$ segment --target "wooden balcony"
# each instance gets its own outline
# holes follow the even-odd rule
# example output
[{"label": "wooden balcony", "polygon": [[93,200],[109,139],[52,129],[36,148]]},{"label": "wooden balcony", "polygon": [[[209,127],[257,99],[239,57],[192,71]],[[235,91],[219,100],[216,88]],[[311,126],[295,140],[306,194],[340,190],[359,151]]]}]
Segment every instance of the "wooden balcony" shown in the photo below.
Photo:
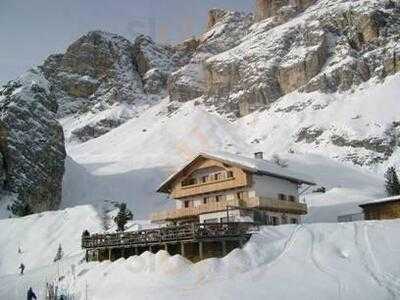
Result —
[{"label": "wooden balcony", "polygon": [[171,196],[175,199],[183,198],[208,193],[227,190],[236,188],[240,188],[244,187],[248,185],[250,181],[249,175],[245,172],[237,168],[231,168],[233,173],[232,177],[228,177],[225,175],[221,175],[221,177],[217,179],[213,179],[211,178],[204,182],[197,182],[193,184],[185,185],[178,184],[171,192]]},{"label": "wooden balcony", "polygon": [[228,223],[191,224],[186,224],[177,226],[165,227],[128,232],[119,232],[107,234],[102,234],[82,235],[82,248],[89,249],[135,246],[140,246],[170,242],[187,241],[216,240],[225,238],[246,236],[257,230],[258,232],[258,227],[256,224],[248,222],[232,222]]},{"label": "wooden balcony", "polygon": [[254,197],[252,198],[248,198],[244,200],[235,199],[203,204],[197,207],[193,207],[176,209],[151,214],[151,220],[155,222],[160,221],[176,220],[185,218],[196,217],[201,214],[226,210],[228,206],[230,207],[259,208],[271,211],[282,212],[297,214],[307,214],[307,208],[306,204],[297,202],[261,197]]},{"label": "wooden balcony", "polygon": [[301,215],[307,214],[307,204],[293,201],[275,199],[262,197],[253,197],[255,198],[250,198],[246,200],[246,206],[251,208],[255,208],[257,207],[272,211],[280,212],[284,212],[296,214],[303,214]]},{"label": "wooden balcony", "polygon": [[194,207],[175,209],[154,213],[151,216],[151,220],[154,221],[173,220],[194,217],[198,216],[199,214],[226,210],[227,206],[244,206],[244,202],[238,199],[231,200],[224,200],[222,201],[199,205],[198,207]]}]

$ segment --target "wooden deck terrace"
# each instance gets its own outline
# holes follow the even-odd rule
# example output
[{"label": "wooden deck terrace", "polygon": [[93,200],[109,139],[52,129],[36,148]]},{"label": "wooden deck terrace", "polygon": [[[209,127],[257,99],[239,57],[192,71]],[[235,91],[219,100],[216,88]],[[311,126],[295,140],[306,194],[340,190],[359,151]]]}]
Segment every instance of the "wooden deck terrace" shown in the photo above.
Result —
[{"label": "wooden deck terrace", "polygon": [[241,222],[232,222],[228,223],[197,223],[128,232],[120,232],[108,234],[95,234],[82,236],[82,248],[86,249],[86,261],[92,261],[115,260],[122,257],[127,258],[134,255],[139,255],[145,251],[149,251],[155,253],[161,250],[165,250],[171,255],[179,254],[193,261],[197,261],[210,257],[221,257],[225,255],[235,248],[241,247],[250,237],[253,232],[258,231],[258,225],[253,223]]}]

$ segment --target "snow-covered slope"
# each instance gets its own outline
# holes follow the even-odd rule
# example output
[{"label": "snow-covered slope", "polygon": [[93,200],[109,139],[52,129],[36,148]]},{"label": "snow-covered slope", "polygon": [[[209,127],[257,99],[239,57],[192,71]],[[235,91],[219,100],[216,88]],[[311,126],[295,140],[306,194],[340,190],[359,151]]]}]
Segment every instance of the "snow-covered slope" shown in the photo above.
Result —
[{"label": "snow-covered slope", "polygon": [[[400,297],[400,261],[398,253],[400,249],[400,221],[391,221],[326,224],[290,225],[261,228],[242,249],[236,249],[223,259],[208,259],[194,265],[178,255],[171,257],[162,251],[155,255],[147,252],[139,256],[119,260],[113,263],[81,263],[84,253],[79,249],[81,229],[99,230],[99,220],[89,207],[78,207],[64,211],[45,213],[19,219],[10,219],[1,221],[0,243],[6,246],[0,247],[0,299],[22,299],[30,285],[37,292],[39,299],[43,299],[45,283],[63,277],[59,285],[76,299],[94,299],[236,299],[372,299],[396,299]],[[66,255],[59,264],[52,262],[59,242],[61,242]],[[24,276],[19,276],[17,268],[21,261],[28,266]],[[22,254],[17,253],[18,245],[24,250]]]},{"label": "snow-covered slope", "polygon": [[[381,159],[384,155],[379,149],[389,149],[391,136],[386,140],[370,142],[378,148],[368,150],[356,145],[334,146],[331,141],[333,136],[340,134],[350,139],[375,140],[380,136],[384,137],[387,130],[400,113],[400,106],[396,105],[400,96],[399,91],[400,75],[393,75],[382,84],[372,81],[362,85],[360,90],[326,95],[318,92],[307,94],[295,92],[288,95],[265,111],[257,112],[233,122],[228,121],[210,109],[193,101],[185,103],[173,112],[168,111],[169,101],[165,99],[119,127],[100,137],[84,143],[67,145],[68,154],[76,163],[67,163],[67,171],[64,183],[64,207],[76,204],[92,203],[100,206],[99,200],[110,199],[128,202],[141,218],[171,202],[155,192],[159,183],[186,161],[199,152],[225,151],[251,157],[255,151],[264,151],[267,159],[277,154],[288,160],[291,167],[311,177],[320,185],[329,189],[326,194],[313,194],[305,196],[310,206],[336,205],[335,214],[324,213],[320,210],[306,220],[335,221],[337,216],[357,207],[356,203],[384,195],[382,174],[388,164],[399,164],[399,149],[393,144],[393,154],[384,163],[361,167],[353,164],[359,160],[371,161]],[[318,137],[309,138],[303,128],[317,128],[321,131]],[[73,125],[68,119],[63,124],[66,131]],[[352,157],[354,161],[346,162],[347,157]]]}]

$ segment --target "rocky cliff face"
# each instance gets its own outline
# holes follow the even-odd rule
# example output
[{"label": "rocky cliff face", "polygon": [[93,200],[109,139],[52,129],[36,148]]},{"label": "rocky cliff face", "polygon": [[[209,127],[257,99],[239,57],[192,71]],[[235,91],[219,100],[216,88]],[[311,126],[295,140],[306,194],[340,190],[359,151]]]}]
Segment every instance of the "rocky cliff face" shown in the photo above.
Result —
[{"label": "rocky cliff face", "polygon": [[62,180],[64,172],[64,165],[65,153],[63,129],[56,119],[57,107],[57,102],[51,94],[48,81],[42,76],[38,70],[30,70],[26,74],[4,86],[0,91],[0,185],[1,193],[12,193],[22,203],[27,204],[32,212],[38,212],[51,209],[57,209],[61,201]]},{"label": "rocky cliff face", "polygon": [[133,43],[120,36],[100,31],[92,31],[80,38],[67,48],[66,53],[49,56],[40,68],[51,84],[51,93],[57,99],[59,106],[58,117],[70,122],[76,122],[72,131],[66,131],[67,140],[71,141],[84,142],[102,135],[135,116],[142,110],[155,103],[167,95],[167,82],[169,75],[179,67],[186,64],[189,59],[191,48],[184,43],[173,47],[157,44],[148,37],[140,35]]},{"label": "rocky cliff face", "polygon": [[206,98],[208,102],[217,106],[223,111],[232,112],[231,108],[236,106],[234,113],[238,116],[242,116],[269,105],[284,95],[297,90],[309,92],[318,90],[327,93],[348,90],[376,76],[382,78],[399,70],[397,60],[399,45],[397,32],[400,18],[399,4],[391,1],[386,5],[380,1],[306,1],[288,5],[289,1],[268,1],[259,1],[259,13],[257,19],[262,20],[254,24],[238,46],[207,59],[204,63],[207,73],[208,81]]}]

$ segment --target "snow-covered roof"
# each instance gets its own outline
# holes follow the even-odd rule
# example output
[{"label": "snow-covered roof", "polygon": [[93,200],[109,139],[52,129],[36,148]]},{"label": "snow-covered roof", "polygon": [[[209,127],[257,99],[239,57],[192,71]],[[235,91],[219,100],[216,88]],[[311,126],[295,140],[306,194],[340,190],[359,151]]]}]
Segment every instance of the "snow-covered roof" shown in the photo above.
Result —
[{"label": "snow-covered roof", "polygon": [[393,196],[379,199],[371,200],[369,200],[359,205],[361,207],[369,205],[378,204],[387,202],[400,201],[400,195],[396,195],[398,196]]},{"label": "snow-covered roof", "polygon": [[282,167],[267,160],[256,158],[250,158],[226,152],[215,152],[211,153],[200,153],[187,163],[178,171],[173,174],[163,182],[157,191],[160,192],[167,192],[167,188],[171,182],[177,178],[180,173],[192,165],[192,163],[201,157],[212,159],[231,165],[237,166],[244,170],[257,174],[280,178],[300,184],[316,185],[315,184],[312,179],[305,175],[294,171],[287,167]]}]

